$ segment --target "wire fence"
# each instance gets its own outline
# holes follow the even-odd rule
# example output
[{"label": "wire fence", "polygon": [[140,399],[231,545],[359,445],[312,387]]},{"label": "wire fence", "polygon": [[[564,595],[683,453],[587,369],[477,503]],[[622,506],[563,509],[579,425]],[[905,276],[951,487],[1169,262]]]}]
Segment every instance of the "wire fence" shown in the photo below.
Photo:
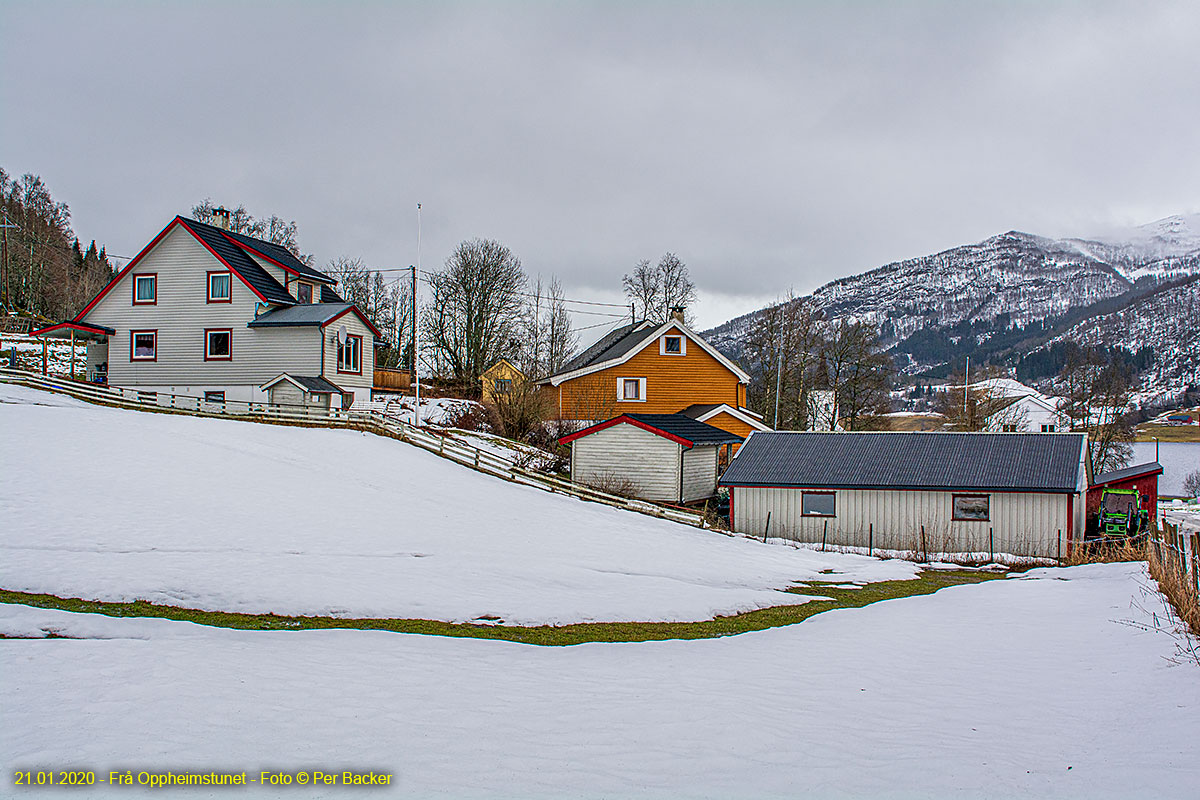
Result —
[{"label": "wire fence", "polygon": [[233,418],[264,423],[352,429],[398,439],[480,472],[512,482],[697,527],[706,526],[703,514],[611,494],[529,469],[516,463],[515,459],[456,440],[432,429],[416,426],[395,414],[373,408],[341,410],[286,404],[229,400],[210,400],[200,397],[93,384],[15,369],[0,368],[0,382],[18,384],[68,395],[84,401],[128,409],[199,416]]},{"label": "wire fence", "polygon": [[1175,607],[1181,619],[1189,625],[1193,632],[1200,636],[1200,532],[1181,532],[1181,525],[1163,519],[1161,529],[1152,530],[1149,544],[1150,548],[1149,557],[1151,572],[1159,583],[1160,587]]}]

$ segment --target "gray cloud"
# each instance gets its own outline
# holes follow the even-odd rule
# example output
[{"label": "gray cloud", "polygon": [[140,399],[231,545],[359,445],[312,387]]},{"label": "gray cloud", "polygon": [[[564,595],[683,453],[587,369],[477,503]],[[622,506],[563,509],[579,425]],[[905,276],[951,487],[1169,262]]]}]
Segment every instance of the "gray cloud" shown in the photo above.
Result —
[{"label": "gray cloud", "polygon": [[803,292],[835,277],[1018,228],[1053,235],[1075,235],[1200,208],[1200,163],[1193,135],[1200,117],[1200,5],[1190,3],[502,4],[51,4],[10,2],[0,5],[0,96],[3,166],[11,172],[37,171],[72,208],[76,232],[131,255],[170,218],[204,197],[298,220],[302,245],[323,261],[340,254],[360,255],[376,266],[404,266],[415,259],[415,202],[423,202],[424,261],[438,264],[463,237],[495,236],[519,253],[530,272],[557,273],[575,298],[619,299],[619,276],[638,260],[674,250],[689,264],[701,293],[700,322],[712,325],[794,288]]}]

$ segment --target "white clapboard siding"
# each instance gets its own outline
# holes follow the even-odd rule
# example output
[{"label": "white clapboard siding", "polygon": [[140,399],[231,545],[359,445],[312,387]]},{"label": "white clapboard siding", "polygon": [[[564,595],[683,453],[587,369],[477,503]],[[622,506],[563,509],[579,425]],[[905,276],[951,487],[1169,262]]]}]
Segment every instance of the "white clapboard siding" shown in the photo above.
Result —
[{"label": "white clapboard siding", "polygon": [[[108,358],[109,382],[114,385],[258,386],[283,372],[301,375],[319,376],[321,365],[321,338],[317,328],[247,328],[255,316],[256,296],[235,276],[231,276],[231,303],[207,303],[207,272],[221,270],[224,266],[181,226],[176,226],[91,310],[83,321],[112,328],[117,332],[109,338]],[[232,330],[232,361],[205,361],[205,329],[227,328]],[[132,361],[130,357],[130,331],[157,329],[157,361]],[[132,304],[134,274],[157,273],[157,303],[153,305]]]},{"label": "white clapboard siding", "polygon": [[683,452],[683,502],[690,502],[711,497],[716,495],[718,446],[697,446]]},{"label": "white clapboard siding", "polygon": [[924,550],[931,552],[993,552],[1053,558],[1066,551],[1068,535],[1068,506],[1076,501],[1076,495],[1020,492],[956,492],[964,494],[988,494],[990,498],[990,521],[956,521],[952,519],[952,491],[863,490],[836,490],[834,517],[802,516],[802,490],[787,488],[733,488],[734,530],[761,537],[767,530],[767,517],[770,512],[770,535],[805,542],[821,542],[824,535],[828,544],[898,550],[921,550],[921,529],[925,532]]},{"label": "white clapboard siding", "polygon": [[305,407],[327,411],[329,407],[329,395],[325,394],[314,395],[299,388],[286,380],[275,384],[269,391],[268,401],[273,404],[278,404],[291,407],[305,406]]},{"label": "white clapboard siding", "polygon": [[618,424],[575,440],[572,444],[572,478],[575,482],[604,487],[611,479],[628,481],[633,484],[637,496],[643,499],[662,502],[679,502],[680,454],[681,446],[663,437],[629,424]]},{"label": "white clapboard siding", "polygon": [[[347,392],[353,392],[355,401],[369,401],[374,380],[374,335],[353,311],[344,315],[323,329],[324,343],[325,377]],[[336,331],[344,326],[348,335],[362,336],[361,371],[357,373],[338,372]]]}]

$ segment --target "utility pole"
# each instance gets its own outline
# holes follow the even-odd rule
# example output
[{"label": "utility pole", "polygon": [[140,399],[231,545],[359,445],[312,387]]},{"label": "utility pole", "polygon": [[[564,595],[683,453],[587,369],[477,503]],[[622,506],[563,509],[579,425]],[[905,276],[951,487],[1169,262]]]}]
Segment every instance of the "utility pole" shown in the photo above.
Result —
[{"label": "utility pole", "polygon": [[10,306],[10,291],[9,287],[10,273],[8,254],[8,230],[17,226],[11,222],[6,211],[3,211],[3,221],[0,226],[3,231],[2,253],[0,253],[0,266],[3,270],[3,277],[0,281],[0,288],[3,292],[3,301],[0,305],[7,311]]},{"label": "utility pole", "polygon": [[417,274],[421,265],[421,204],[417,202],[417,264],[413,267],[412,280],[412,304],[413,338],[412,373],[415,389],[414,425],[419,427],[421,422],[420,407],[419,351],[419,328],[417,314],[418,309],[417,294]]},{"label": "utility pole", "polygon": [[966,356],[966,363],[964,375],[964,423],[970,431],[971,422],[969,412],[969,387],[970,383],[969,378],[969,356]]}]

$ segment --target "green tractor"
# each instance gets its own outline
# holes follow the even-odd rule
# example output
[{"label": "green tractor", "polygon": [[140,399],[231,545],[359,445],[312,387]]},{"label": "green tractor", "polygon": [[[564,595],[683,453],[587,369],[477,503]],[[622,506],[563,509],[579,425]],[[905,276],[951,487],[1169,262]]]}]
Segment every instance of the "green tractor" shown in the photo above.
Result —
[{"label": "green tractor", "polygon": [[1131,540],[1148,531],[1149,525],[1149,511],[1141,508],[1141,498],[1138,491],[1130,489],[1106,489],[1102,492],[1096,528],[1096,537],[1102,541],[1118,543]]}]

